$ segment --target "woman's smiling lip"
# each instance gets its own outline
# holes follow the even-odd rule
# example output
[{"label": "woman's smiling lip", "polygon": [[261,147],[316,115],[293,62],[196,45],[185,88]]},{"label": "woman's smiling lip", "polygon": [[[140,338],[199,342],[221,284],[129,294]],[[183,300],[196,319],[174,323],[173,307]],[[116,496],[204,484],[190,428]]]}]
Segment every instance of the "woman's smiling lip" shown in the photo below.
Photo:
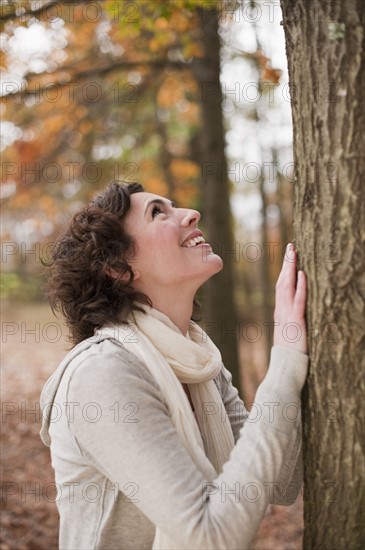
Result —
[{"label": "woman's smiling lip", "polygon": [[184,247],[182,248],[193,249],[205,246],[209,247],[211,250],[211,246],[210,244],[206,242],[201,242],[203,243],[200,243],[194,246],[188,247]]},{"label": "woman's smiling lip", "polygon": [[202,232],[198,230],[194,230],[182,243],[181,246],[183,247],[185,243],[191,239],[198,237],[203,236]]}]

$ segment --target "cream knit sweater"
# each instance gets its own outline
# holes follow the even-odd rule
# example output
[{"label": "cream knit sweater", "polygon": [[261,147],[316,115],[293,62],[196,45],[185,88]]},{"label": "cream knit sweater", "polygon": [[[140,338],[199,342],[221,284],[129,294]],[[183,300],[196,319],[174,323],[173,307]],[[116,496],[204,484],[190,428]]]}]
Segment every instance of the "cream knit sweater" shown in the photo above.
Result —
[{"label": "cream knit sweater", "polygon": [[[285,347],[272,347],[268,372],[257,393],[249,415],[231,382],[231,375],[223,365],[219,376],[214,380],[220,392],[235,438],[235,446],[221,473],[213,482],[207,483],[182,444],[170,420],[168,407],[157,384],[144,364],[123,344],[101,335],[82,342],[68,354],[43,389],[41,400],[44,417],[41,436],[45,444],[50,445],[58,492],[57,503],[60,514],[60,549],[151,550],[156,525],[160,527],[184,549],[250,549],[252,540],[269,503],[288,505],[295,501],[302,484],[300,403],[300,393],[307,374],[308,356]],[[207,408],[207,414],[221,414],[214,406]]]}]

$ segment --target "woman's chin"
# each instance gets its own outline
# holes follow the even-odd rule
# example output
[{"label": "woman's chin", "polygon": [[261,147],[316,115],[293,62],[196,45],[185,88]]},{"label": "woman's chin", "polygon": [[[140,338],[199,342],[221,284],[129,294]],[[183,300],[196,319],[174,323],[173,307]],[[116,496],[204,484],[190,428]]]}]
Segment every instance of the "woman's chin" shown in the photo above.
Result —
[{"label": "woman's chin", "polygon": [[209,278],[213,276],[222,270],[224,265],[223,261],[219,255],[215,254],[210,254],[209,256],[209,260],[207,261],[207,265],[209,265],[209,271],[210,273],[208,277]]},{"label": "woman's chin", "polygon": [[210,261],[213,262],[213,261],[217,263],[220,267],[222,270],[224,263],[222,259],[218,254],[214,253],[213,253],[209,255]]}]

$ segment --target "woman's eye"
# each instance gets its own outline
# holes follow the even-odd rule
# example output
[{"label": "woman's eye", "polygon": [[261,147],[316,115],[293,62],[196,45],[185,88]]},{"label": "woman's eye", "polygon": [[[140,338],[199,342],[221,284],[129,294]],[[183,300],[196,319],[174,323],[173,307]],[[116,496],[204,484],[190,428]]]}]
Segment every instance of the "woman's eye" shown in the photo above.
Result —
[{"label": "woman's eye", "polygon": [[162,211],[160,207],[158,206],[154,206],[152,210],[152,218],[155,217],[156,213],[162,213]]}]

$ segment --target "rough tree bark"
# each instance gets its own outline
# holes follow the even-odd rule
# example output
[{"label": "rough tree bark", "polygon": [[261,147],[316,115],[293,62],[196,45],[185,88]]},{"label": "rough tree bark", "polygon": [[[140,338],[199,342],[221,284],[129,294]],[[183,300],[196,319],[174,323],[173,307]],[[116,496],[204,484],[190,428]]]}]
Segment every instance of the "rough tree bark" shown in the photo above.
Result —
[{"label": "rough tree bark", "polygon": [[232,372],[234,386],[240,388],[237,336],[239,333],[234,301],[234,283],[232,254],[234,249],[229,198],[229,182],[227,176],[222,106],[222,94],[220,82],[220,56],[219,17],[217,9],[210,7],[209,9],[199,8],[198,10],[201,22],[204,57],[193,67],[194,75],[198,82],[202,93],[202,102],[201,106],[202,118],[201,146],[202,152],[201,164],[203,208],[205,226],[209,241],[215,250],[224,260],[224,269],[205,283],[204,306],[204,319],[207,332],[222,352],[222,356],[225,366]]},{"label": "rough tree bark", "polygon": [[303,396],[304,442],[304,549],[335,549],[357,550],[364,547],[364,441],[361,428],[364,417],[363,375],[364,355],[364,194],[364,140],[365,130],[364,111],[364,6],[359,0],[281,1],[288,59],[294,132],[294,157],[297,169],[294,207],[295,235],[301,266],[307,275],[308,288],[307,321],[309,334],[310,372]]}]

